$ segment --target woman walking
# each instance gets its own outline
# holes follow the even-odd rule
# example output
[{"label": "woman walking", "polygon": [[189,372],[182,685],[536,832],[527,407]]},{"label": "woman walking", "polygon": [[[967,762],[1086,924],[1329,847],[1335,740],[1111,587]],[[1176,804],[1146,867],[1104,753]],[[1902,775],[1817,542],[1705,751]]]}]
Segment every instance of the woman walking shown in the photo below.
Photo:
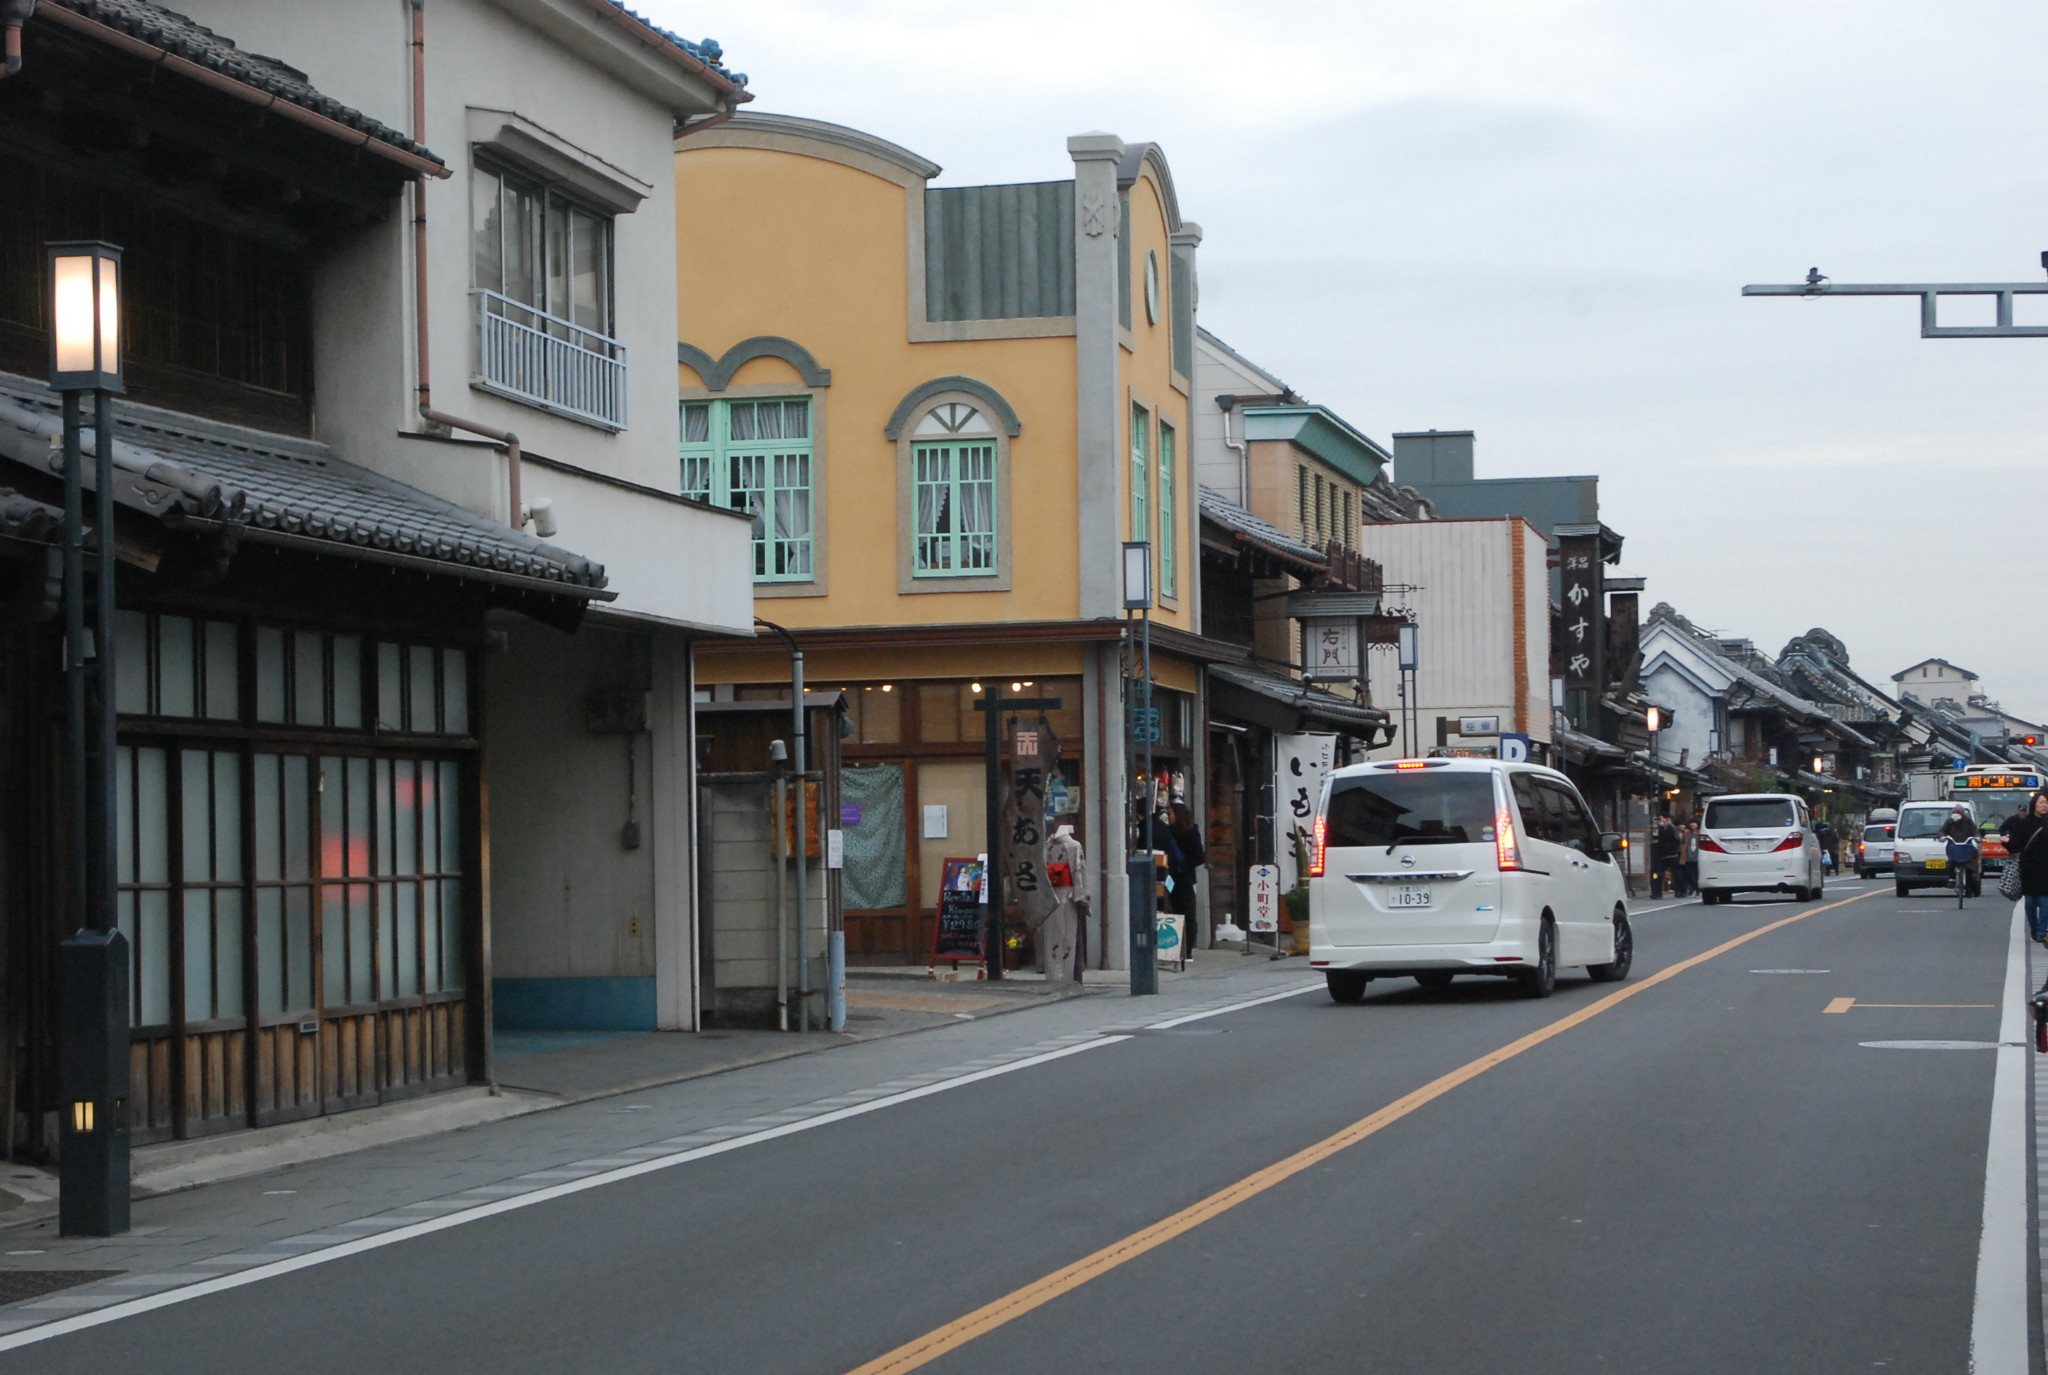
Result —
[{"label": "woman walking", "polygon": [[2025,811],[2009,819],[2002,830],[2008,854],[2007,864],[2018,865],[2030,939],[2048,944],[2048,788],[2033,793]]}]

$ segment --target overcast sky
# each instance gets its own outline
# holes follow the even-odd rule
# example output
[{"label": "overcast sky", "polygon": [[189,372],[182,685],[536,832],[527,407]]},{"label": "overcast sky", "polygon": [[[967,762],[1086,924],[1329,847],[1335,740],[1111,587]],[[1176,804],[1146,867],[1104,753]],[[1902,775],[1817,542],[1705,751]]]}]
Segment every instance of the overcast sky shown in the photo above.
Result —
[{"label": "overcast sky", "polygon": [[1753,638],[1770,653],[1815,624],[1843,638],[1859,671],[1876,682],[1929,655],[1969,667],[2011,711],[2048,719],[2048,340],[1920,341],[1915,300],[1742,300],[1743,283],[1796,281],[1813,264],[1839,282],[2047,280],[2048,137],[2039,67],[2048,45],[2048,6],[2016,0],[1713,1],[1409,0],[1376,3],[1016,0],[1004,6],[949,0],[638,0],[642,11],[685,35],[715,35],[759,97],[752,108],[833,120],[890,138],[945,166],[939,185],[1068,177],[1065,136],[1095,128],[1164,146],[1186,217],[1203,224],[1201,323],[1382,442],[1397,429],[1476,429],[1479,476],[1598,473],[1604,521],[1627,537],[1623,568],[1703,626]]}]

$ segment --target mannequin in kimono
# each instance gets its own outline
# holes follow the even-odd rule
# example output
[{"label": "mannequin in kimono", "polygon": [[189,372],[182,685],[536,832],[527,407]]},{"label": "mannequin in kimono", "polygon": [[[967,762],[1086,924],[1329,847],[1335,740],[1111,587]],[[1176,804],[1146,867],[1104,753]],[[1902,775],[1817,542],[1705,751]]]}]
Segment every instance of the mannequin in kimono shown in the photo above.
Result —
[{"label": "mannequin in kimono", "polygon": [[1083,849],[1070,823],[1062,823],[1046,844],[1046,870],[1057,905],[1038,931],[1038,946],[1048,982],[1057,984],[1080,980],[1079,938],[1090,911],[1089,889]]}]

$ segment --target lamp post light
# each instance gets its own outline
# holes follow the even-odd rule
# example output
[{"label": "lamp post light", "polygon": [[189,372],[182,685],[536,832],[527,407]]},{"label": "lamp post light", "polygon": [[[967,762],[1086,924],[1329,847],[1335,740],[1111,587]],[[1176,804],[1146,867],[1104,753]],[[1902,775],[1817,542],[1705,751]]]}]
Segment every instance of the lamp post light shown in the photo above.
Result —
[{"label": "lamp post light", "polygon": [[[115,780],[116,728],[114,640],[115,562],[112,394],[123,390],[120,291],[121,249],[107,243],[84,241],[47,244],[51,310],[50,385],[62,400],[64,473],[63,584],[67,741],[67,934],[58,950],[58,1072],[60,1095],[60,1232],[64,1235],[112,1236],[128,1230],[130,1182],[128,1126],[129,950],[117,924]],[[81,408],[85,392],[93,395],[95,444],[93,613],[88,634]]]},{"label": "lamp post light", "polygon": [[1152,746],[1158,735],[1157,714],[1152,697],[1149,612],[1154,602],[1152,548],[1150,541],[1128,541],[1122,545],[1123,604],[1129,621],[1136,615],[1140,638],[1133,643],[1132,689],[1126,698],[1135,704],[1131,712],[1134,762],[1144,781],[1140,794],[1140,853],[1128,857],[1130,928],[1129,963],[1132,996],[1157,993],[1157,881],[1152,851],[1154,798]]}]

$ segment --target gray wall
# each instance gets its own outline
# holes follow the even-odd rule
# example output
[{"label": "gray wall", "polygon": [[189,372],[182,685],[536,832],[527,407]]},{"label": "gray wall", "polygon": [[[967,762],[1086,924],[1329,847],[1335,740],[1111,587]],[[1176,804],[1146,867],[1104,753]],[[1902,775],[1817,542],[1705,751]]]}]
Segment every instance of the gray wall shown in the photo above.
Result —
[{"label": "gray wall", "polygon": [[[487,737],[491,822],[494,979],[652,977],[655,973],[654,861],[649,736],[591,733],[586,720],[586,698],[599,689],[646,689],[649,643],[645,636],[587,627],[572,636],[521,619],[505,623],[511,648],[486,660],[489,710]],[[628,741],[633,746],[642,842],[638,849],[623,849],[620,834],[627,819]]]}]

